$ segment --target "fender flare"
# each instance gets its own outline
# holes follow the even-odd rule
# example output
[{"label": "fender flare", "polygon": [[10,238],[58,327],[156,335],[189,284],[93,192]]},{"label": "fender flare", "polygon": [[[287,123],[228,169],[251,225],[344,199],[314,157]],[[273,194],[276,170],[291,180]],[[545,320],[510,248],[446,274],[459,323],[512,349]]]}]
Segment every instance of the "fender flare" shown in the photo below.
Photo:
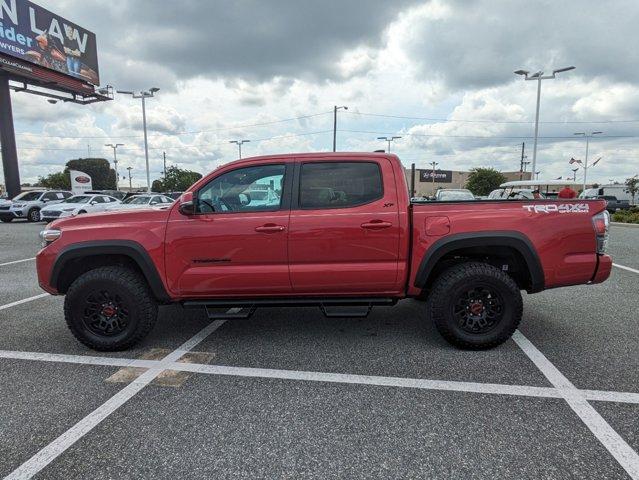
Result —
[{"label": "fender flare", "polygon": [[106,255],[122,255],[130,258],[139,267],[155,297],[162,302],[170,302],[171,299],[166,290],[156,267],[147,251],[137,242],[126,240],[107,240],[105,241],[92,241],[73,244],[63,249],[57,256],[52,269],[50,284],[57,290],[64,268],[71,261],[79,259],[84,257]]},{"label": "fender flare", "polygon": [[460,249],[474,247],[506,247],[513,248],[523,257],[531,277],[531,287],[528,292],[533,293],[544,290],[545,280],[542,265],[538,254],[529,238],[518,231],[491,231],[489,232],[476,232],[456,234],[445,237],[435,242],[426,252],[421,262],[415,277],[415,286],[419,288],[425,288],[429,276],[440,259],[450,252]]}]

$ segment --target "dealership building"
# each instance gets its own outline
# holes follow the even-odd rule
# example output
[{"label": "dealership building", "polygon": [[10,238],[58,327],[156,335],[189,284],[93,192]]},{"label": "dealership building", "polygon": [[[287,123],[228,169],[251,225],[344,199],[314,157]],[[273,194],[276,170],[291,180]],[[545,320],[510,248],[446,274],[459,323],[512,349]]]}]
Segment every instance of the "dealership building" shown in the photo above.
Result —
[{"label": "dealership building", "polygon": [[[439,189],[453,189],[466,188],[466,184],[470,172],[466,171],[434,170],[434,180],[433,177],[433,169],[416,169],[415,174],[415,191],[413,196],[432,196]],[[532,180],[532,172],[524,172],[514,171],[512,172],[500,172],[506,179],[506,181]],[[405,169],[405,172],[409,189],[411,184],[411,169]]]}]

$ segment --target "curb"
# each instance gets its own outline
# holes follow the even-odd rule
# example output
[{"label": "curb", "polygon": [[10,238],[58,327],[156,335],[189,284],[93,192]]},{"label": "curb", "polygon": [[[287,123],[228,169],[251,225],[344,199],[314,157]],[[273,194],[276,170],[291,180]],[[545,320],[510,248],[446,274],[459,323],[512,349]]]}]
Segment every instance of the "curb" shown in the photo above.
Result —
[{"label": "curb", "polygon": [[639,228],[639,224],[628,223],[616,222],[611,222],[610,224],[613,226],[628,227],[635,228]]}]

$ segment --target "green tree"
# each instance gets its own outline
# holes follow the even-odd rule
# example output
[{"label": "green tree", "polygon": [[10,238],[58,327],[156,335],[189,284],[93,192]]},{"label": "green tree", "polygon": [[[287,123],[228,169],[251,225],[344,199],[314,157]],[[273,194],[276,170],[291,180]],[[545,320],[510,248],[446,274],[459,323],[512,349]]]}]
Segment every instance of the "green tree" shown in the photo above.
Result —
[{"label": "green tree", "polygon": [[471,170],[468,179],[466,186],[474,195],[481,196],[487,195],[492,191],[498,188],[502,184],[506,182],[506,177],[495,169],[491,168],[476,168]]},{"label": "green tree", "polygon": [[69,173],[65,172],[56,172],[48,175],[44,177],[39,177],[38,184],[43,187],[49,189],[70,190],[71,186],[70,177]]},{"label": "green tree", "polygon": [[196,172],[182,169],[176,166],[167,167],[165,177],[161,180],[154,180],[152,187],[153,191],[162,192],[181,192],[186,190],[197,181],[202,178],[202,175]]},{"label": "green tree", "polygon": [[635,198],[637,194],[638,192],[639,194],[639,178],[635,176],[626,180],[625,184],[627,188],[627,192],[631,195],[632,199],[632,203],[635,204]]},{"label": "green tree", "polygon": [[68,175],[70,170],[77,170],[88,174],[92,179],[92,187],[96,190],[101,190],[116,189],[116,180],[115,171],[110,168],[110,164],[108,160],[100,158],[87,158],[85,159],[77,159],[67,162],[64,173]]}]

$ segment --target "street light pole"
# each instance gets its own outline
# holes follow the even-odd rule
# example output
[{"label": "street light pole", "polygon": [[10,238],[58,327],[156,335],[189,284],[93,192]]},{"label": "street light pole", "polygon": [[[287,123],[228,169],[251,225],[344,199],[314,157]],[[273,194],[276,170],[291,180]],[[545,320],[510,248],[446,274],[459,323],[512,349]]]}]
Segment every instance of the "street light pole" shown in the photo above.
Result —
[{"label": "street light pole", "polygon": [[577,136],[581,136],[586,138],[586,150],[584,164],[583,169],[584,167],[583,189],[585,192],[587,180],[588,165],[589,149],[589,143],[590,139],[594,136],[604,134],[600,131],[596,131],[589,134],[585,132],[577,132],[573,134]]},{"label": "street light pole", "polygon": [[439,164],[438,162],[433,161],[431,164],[433,168],[432,173],[433,194],[434,196],[435,192],[435,182],[436,168]]},{"label": "street light pole", "polygon": [[333,152],[336,152],[336,143],[337,123],[337,114],[338,110],[343,109],[346,111],[349,108],[346,106],[334,106],[334,118],[333,139]]},{"label": "street light pole", "polygon": [[387,153],[391,153],[391,144],[393,141],[403,138],[400,136],[394,136],[390,137],[377,137],[378,140],[382,140],[388,142],[388,148]]},{"label": "street light pole", "polygon": [[119,191],[119,178],[118,167],[117,152],[117,148],[121,146],[124,146],[124,144],[116,143],[118,144],[105,144],[105,146],[110,147],[113,149],[114,162],[114,167],[116,178],[116,191]]},{"label": "street light pole", "polygon": [[148,142],[146,114],[146,107],[145,103],[147,98],[153,98],[160,89],[155,86],[148,91],[142,91],[138,94],[131,91],[122,91],[118,90],[116,93],[130,95],[133,99],[142,99],[143,126],[144,134],[145,159],[146,165],[147,187],[147,192],[151,192],[150,169],[149,165]]},{"label": "street light pole", "polygon": [[132,189],[132,178],[131,173],[132,167],[128,166],[130,167],[127,167],[129,179],[129,190],[131,193]]},{"label": "street light pole", "polygon": [[233,140],[235,141],[231,141],[228,143],[235,144],[238,146],[239,154],[239,159],[242,159],[242,145],[246,143],[250,143],[250,140]]},{"label": "street light pole", "polygon": [[536,171],[538,139],[539,133],[540,102],[541,98],[541,84],[542,80],[551,79],[555,79],[557,73],[569,71],[575,69],[574,65],[569,67],[553,70],[553,74],[544,76],[544,71],[539,71],[529,76],[530,71],[522,70],[518,70],[513,73],[524,76],[525,81],[530,81],[534,80],[538,82],[537,87],[536,114],[535,119],[535,128],[534,141],[532,165],[532,173]]}]

